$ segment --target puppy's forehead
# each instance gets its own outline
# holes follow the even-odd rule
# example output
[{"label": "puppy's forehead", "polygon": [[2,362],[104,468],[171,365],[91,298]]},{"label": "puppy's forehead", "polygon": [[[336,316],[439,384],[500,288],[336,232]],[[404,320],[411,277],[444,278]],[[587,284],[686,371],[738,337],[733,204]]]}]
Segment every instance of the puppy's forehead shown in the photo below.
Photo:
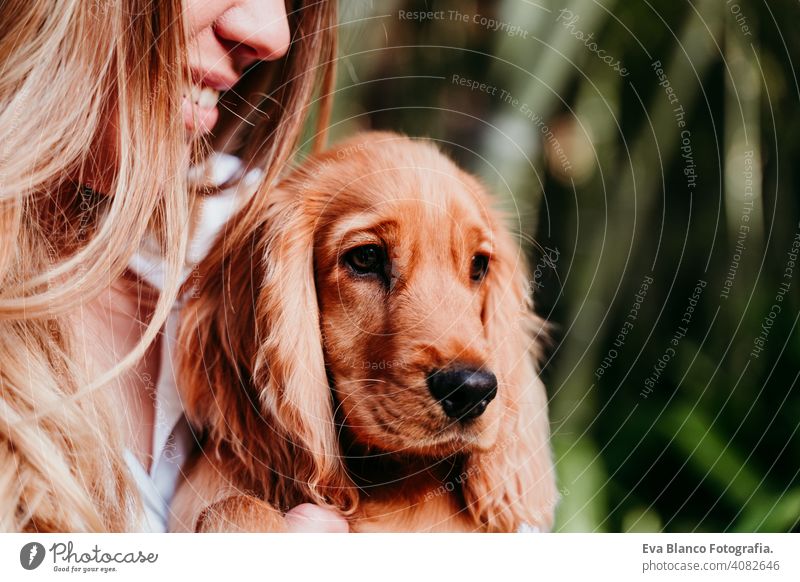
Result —
[{"label": "puppy's forehead", "polygon": [[330,234],[336,239],[340,239],[352,233],[374,230],[394,233],[407,238],[421,238],[431,240],[443,237],[472,238],[490,234],[488,211],[483,199],[472,189],[472,185],[461,180],[461,176],[416,168],[398,170],[393,176],[396,180],[387,179],[393,174],[387,172],[383,179],[375,183],[372,179],[353,183],[343,195],[329,206],[327,223],[332,226]]},{"label": "puppy's forehead", "polygon": [[488,198],[479,182],[461,169],[431,143],[424,140],[414,140],[394,134],[374,133],[354,138],[325,153],[307,168],[303,181],[304,191],[312,193],[305,198],[313,207],[312,214],[318,217],[317,233],[330,242],[357,230],[380,229],[380,225],[394,224],[394,229],[402,229],[407,237],[425,236],[433,242],[449,235],[454,241],[465,237],[464,233],[479,230],[490,232],[492,214],[487,206]]}]

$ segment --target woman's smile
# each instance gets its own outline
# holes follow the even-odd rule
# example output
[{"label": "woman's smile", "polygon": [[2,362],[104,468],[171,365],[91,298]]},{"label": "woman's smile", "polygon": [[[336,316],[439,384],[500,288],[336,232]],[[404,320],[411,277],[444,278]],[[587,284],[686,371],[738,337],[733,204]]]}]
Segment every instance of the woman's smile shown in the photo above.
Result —
[{"label": "woman's smile", "polygon": [[217,104],[220,95],[218,91],[209,87],[200,87],[196,85],[192,85],[188,94],[184,94],[182,104],[182,113],[186,129],[190,132],[208,133],[212,130],[218,119],[219,115]]},{"label": "woman's smile", "polygon": [[219,117],[218,103],[221,93],[230,89],[238,80],[238,76],[225,75],[212,71],[193,68],[192,73],[193,82],[183,96],[182,105],[182,113],[185,129],[191,133],[207,133],[212,131]]},{"label": "woman's smile", "polygon": [[193,135],[212,132],[220,116],[218,105],[220,94],[232,88],[240,79],[244,71],[258,61],[273,61],[285,55],[289,48],[290,36],[288,20],[283,0],[252,0],[248,1],[224,0],[189,0],[188,22],[190,34],[190,62],[192,85],[184,91],[181,112],[186,130]]}]

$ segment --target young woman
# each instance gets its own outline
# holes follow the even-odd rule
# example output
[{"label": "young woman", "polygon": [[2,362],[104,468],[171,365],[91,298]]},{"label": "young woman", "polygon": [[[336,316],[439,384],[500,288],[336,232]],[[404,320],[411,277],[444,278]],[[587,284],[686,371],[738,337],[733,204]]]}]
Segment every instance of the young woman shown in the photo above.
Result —
[{"label": "young woman", "polygon": [[[148,517],[148,497],[155,493],[168,502],[184,449],[167,456],[165,439],[186,447],[179,420],[159,418],[160,404],[176,402],[173,394],[160,394],[169,366],[163,329],[186,277],[187,251],[204,232],[197,214],[207,198],[223,187],[243,198],[252,188],[238,188],[245,175],[272,183],[292,153],[316,91],[322,86],[318,119],[326,122],[335,46],[335,5],[327,0],[124,0],[14,0],[0,3],[0,338],[0,531],[121,531],[164,528],[164,514]],[[346,531],[344,520],[315,506],[300,506],[288,515],[297,529]],[[236,162],[219,176],[220,151]],[[143,268],[142,256],[156,257],[156,270]],[[262,201],[253,199],[249,205],[256,213]]]}]

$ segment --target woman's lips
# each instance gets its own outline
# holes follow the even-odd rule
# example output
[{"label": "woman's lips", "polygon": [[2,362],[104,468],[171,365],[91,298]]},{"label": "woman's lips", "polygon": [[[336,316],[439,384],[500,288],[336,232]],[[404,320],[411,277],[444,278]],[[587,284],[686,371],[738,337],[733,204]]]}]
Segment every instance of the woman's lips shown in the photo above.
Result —
[{"label": "woman's lips", "polygon": [[219,91],[207,86],[201,87],[197,85],[192,85],[190,92],[183,97],[182,108],[182,113],[184,120],[184,124],[187,131],[194,133],[207,133],[211,131],[218,120],[219,114],[217,105],[219,98]]}]

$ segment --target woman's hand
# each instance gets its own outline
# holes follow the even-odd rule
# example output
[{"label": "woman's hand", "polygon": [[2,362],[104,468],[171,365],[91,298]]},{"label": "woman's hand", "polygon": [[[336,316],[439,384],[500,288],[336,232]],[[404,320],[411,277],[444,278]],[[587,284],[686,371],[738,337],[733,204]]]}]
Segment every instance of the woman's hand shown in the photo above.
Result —
[{"label": "woman's hand", "polygon": [[349,526],[347,520],[342,516],[336,512],[310,503],[304,503],[293,508],[286,513],[285,519],[288,524],[289,532],[296,533],[349,533]]}]

